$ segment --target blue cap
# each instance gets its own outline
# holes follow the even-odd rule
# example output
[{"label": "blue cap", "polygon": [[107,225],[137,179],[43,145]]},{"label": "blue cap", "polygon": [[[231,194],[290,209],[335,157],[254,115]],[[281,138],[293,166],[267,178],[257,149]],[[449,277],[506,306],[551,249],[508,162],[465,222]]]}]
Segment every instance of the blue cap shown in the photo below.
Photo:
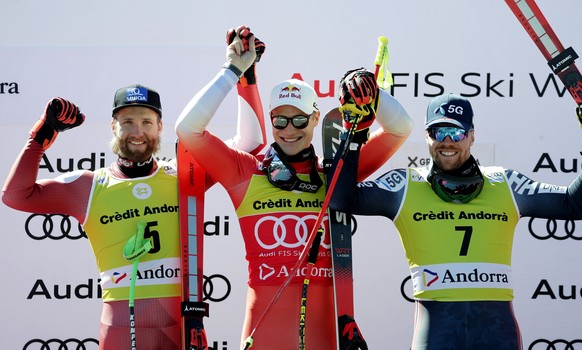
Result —
[{"label": "blue cap", "polygon": [[141,106],[149,108],[157,112],[161,118],[162,114],[162,110],[159,93],[154,90],[138,84],[128,86],[118,89],[115,94],[114,98],[112,114],[114,114],[122,108],[136,106]]},{"label": "blue cap", "polygon": [[429,104],[427,110],[425,125],[425,129],[437,124],[451,124],[462,128],[467,131],[473,128],[473,111],[469,100],[461,96],[450,93],[448,94],[438,96],[432,99]]}]

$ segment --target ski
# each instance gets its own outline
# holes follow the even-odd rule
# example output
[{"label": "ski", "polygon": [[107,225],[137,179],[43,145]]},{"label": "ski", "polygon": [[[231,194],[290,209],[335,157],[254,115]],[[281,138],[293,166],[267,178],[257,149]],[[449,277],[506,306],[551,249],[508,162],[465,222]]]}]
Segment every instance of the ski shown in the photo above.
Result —
[{"label": "ski", "polygon": [[[330,209],[328,209],[328,217],[330,232],[333,273],[334,297],[337,318],[336,331],[339,350],[360,349],[367,349],[365,342],[354,319],[354,304],[352,262],[352,224],[356,222],[351,215]],[[322,133],[324,161],[324,170],[327,175],[329,171],[335,155],[339,148],[341,142],[340,135],[343,129],[341,113],[338,108],[334,108],[325,115],[323,120]],[[330,180],[327,176],[328,187]]]},{"label": "ski", "polygon": [[205,176],[204,169],[195,162],[181,142],[177,143],[178,194],[180,230],[181,263],[182,281],[182,299],[181,306],[182,328],[182,350],[204,350],[208,348],[206,335],[203,323],[203,317],[209,315],[209,308],[207,303],[203,301],[203,257],[204,227],[204,206]]},{"label": "ski", "polygon": [[565,48],[560,41],[536,3],[535,0],[505,0],[505,1],[543,55],[552,71],[557,75],[569,92],[578,106],[577,110],[578,120],[582,126],[582,114],[580,110],[582,103],[582,77],[574,61],[579,57],[571,47]]}]

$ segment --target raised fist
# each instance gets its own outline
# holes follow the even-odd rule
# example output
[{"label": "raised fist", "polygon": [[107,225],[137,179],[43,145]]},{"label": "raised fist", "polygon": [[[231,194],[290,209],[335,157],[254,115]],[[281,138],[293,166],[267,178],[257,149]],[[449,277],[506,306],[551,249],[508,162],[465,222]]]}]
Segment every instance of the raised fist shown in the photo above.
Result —
[{"label": "raised fist", "polygon": [[347,103],[354,103],[359,106],[371,104],[376,100],[379,90],[376,80],[373,73],[362,68],[351,70],[345,73],[340,82],[340,104],[343,105]]},{"label": "raised fist", "polygon": [[[256,83],[255,68],[255,63],[259,62],[266,48],[266,44],[254,36],[254,48],[256,55],[255,59],[247,69],[243,71],[239,81],[243,86]],[[247,26],[241,26],[236,29],[231,29],[227,31],[226,38],[226,43],[230,46],[237,37],[241,40],[243,50],[248,51],[251,46],[249,42],[254,35]],[[234,64],[237,69],[240,68],[236,62],[237,60],[228,56],[232,54],[230,51],[227,55],[227,60],[232,60],[228,63]]]},{"label": "raised fist", "polygon": [[344,121],[344,128],[351,129],[353,124],[357,123],[356,131],[366,130],[375,121],[375,112],[379,90],[373,73],[362,68],[347,71],[340,81],[340,97],[339,95],[340,105],[339,109],[342,114]]},{"label": "raised fist", "polygon": [[[226,41],[227,45],[231,44],[237,36],[241,39],[243,46],[245,51],[249,49],[249,39],[254,35],[247,26],[241,26],[236,29],[232,28],[227,31],[226,36]],[[259,62],[263,53],[264,53],[266,46],[262,41],[255,37],[254,41],[255,43],[255,51],[257,56],[254,62]]]},{"label": "raised fist", "polygon": [[54,128],[58,133],[78,126],[84,122],[85,118],[84,114],[80,113],[80,109],[75,105],[73,103],[62,98],[54,98],[48,103],[43,116],[46,122]]},{"label": "raised fist", "polygon": [[51,146],[59,132],[64,131],[79,126],[84,122],[85,118],[84,114],[81,113],[78,107],[69,101],[62,98],[55,98],[48,102],[43,115],[39,121],[34,125],[31,131],[31,137],[40,144],[43,150],[47,149]]}]

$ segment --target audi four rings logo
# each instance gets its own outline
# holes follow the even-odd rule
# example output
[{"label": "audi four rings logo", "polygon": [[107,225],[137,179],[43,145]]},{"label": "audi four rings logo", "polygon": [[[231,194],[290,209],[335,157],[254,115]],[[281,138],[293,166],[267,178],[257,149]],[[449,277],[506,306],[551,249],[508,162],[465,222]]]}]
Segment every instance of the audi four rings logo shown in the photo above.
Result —
[{"label": "audi four rings logo", "polygon": [[25,231],[29,237],[35,240],[41,240],[46,239],[59,240],[66,238],[73,240],[77,240],[81,238],[87,238],[87,237],[80,223],[76,222],[76,220],[67,215],[59,214],[33,214],[28,217],[25,223]]},{"label": "audi four rings logo", "polygon": [[98,349],[98,339],[88,338],[82,340],[71,338],[63,340],[54,338],[47,340],[37,339],[33,339],[29,341],[24,345],[23,350],[89,350]]},{"label": "audi four rings logo", "polygon": [[[577,339],[569,341],[562,339],[551,340],[543,339],[537,339],[530,344],[528,350],[578,350],[582,349],[582,339]],[[576,344],[580,344],[577,347]]]},{"label": "audi four rings logo", "polygon": [[401,294],[406,301],[410,302],[414,302],[414,300],[412,296],[408,296],[407,293],[407,291],[412,291],[413,289],[413,287],[411,286],[407,286],[407,282],[411,282],[411,276],[409,275],[405,278],[404,278],[401,284],[400,288]]},{"label": "audi four rings logo", "polygon": [[[203,289],[203,299],[208,300],[214,302],[220,302],[226,299],[230,295],[231,291],[231,286],[230,282],[224,275],[218,274],[214,274],[209,276],[204,276]],[[220,297],[214,296],[220,293]]]},{"label": "audi four rings logo", "polygon": [[[270,216],[266,216],[257,221],[254,233],[258,244],[264,249],[271,250],[281,246],[287,248],[297,248],[306,244],[311,228],[317,219],[317,215],[308,215],[301,217],[294,215],[284,215],[280,217]],[[329,236],[327,233],[322,240],[321,246],[327,249],[330,249]],[[324,221],[328,219],[325,216]]]},{"label": "audi four rings logo", "polygon": [[[531,235],[537,239],[542,240],[546,240],[552,238],[558,240],[565,240],[569,238],[575,240],[582,240],[582,234],[576,234],[576,221],[572,220],[538,219],[531,217],[528,223],[528,228]],[[546,220],[544,226],[542,220]]]}]

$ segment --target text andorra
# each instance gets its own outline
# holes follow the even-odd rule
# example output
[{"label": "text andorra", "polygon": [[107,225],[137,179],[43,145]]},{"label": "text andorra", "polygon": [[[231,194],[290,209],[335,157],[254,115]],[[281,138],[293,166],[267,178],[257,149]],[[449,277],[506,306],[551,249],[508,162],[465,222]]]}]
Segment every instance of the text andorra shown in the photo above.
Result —
[{"label": "text andorra", "polygon": [[471,220],[477,219],[482,220],[487,220],[508,221],[508,217],[506,213],[487,213],[483,211],[475,212],[471,212],[461,211],[458,213],[451,211],[447,211],[435,212],[431,211],[426,213],[417,212],[413,214],[413,218],[415,221],[436,220],[464,220],[462,219]]},{"label": "text andorra", "polygon": [[454,273],[449,270],[446,270],[441,283],[445,284],[447,283],[451,283],[478,282],[485,283],[489,282],[494,283],[509,283],[509,279],[507,274],[503,273],[484,272],[480,272],[476,269],[473,269],[473,271],[469,273],[460,272],[458,273]]},{"label": "text andorra", "polygon": [[100,219],[100,223],[105,225],[117,221],[121,221],[127,219],[155,214],[166,213],[178,213],[179,205],[170,205],[164,204],[161,206],[157,206],[151,207],[146,205],[143,210],[137,208],[129,209],[123,212],[117,212],[107,215],[103,215]]},{"label": "text andorra", "polygon": [[[333,273],[332,268],[326,267],[310,266],[306,266],[297,269],[295,275],[297,277],[306,277],[309,273],[311,277],[329,278],[333,277]],[[282,265],[274,277],[279,278],[287,278],[290,274],[293,268],[286,267],[288,266]]]},{"label": "text andorra", "polygon": [[253,209],[257,210],[277,208],[321,208],[323,204],[323,201],[318,199],[312,200],[307,200],[297,199],[294,204],[291,199],[281,198],[275,201],[271,200],[265,201],[255,201],[253,204]]}]

